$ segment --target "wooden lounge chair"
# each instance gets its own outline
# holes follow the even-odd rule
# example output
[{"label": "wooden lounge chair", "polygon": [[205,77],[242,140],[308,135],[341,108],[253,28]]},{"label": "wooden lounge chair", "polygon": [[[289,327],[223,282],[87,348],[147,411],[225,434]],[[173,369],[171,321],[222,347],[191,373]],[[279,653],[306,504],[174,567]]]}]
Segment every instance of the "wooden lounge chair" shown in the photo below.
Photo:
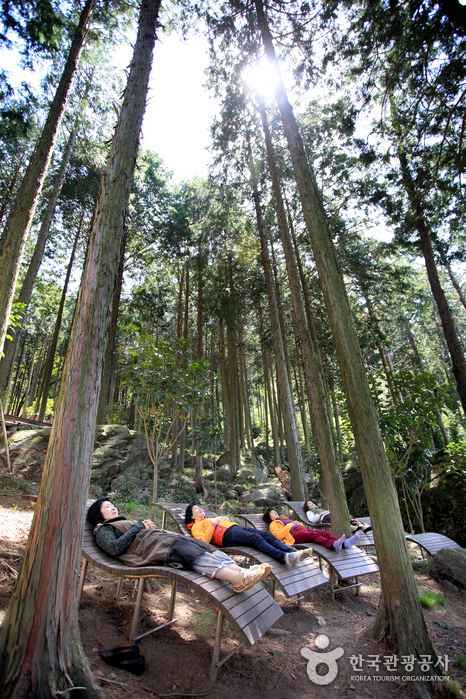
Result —
[{"label": "wooden lounge chair", "polygon": [[[270,575],[272,587],[272,595],[275,596],[275,585],[279,586],[288,600],[285,604],[296,601],[301,602],[303,593],[310,591],[316,587],[329,582],[317,565],[311,559],[307,559],[292,567],[287,567],[254,548],[242,546],[229,547],[221,549],[230,555],[240,555],[245,556],[259,564],[265,562],[273,566]],[[165,528],[167,513],[174,520],[180,532],[190,537],[191,535],[185,524],[184,518],[188,503],[159,503],[155,506],[162,511],[162,528]],[[216,517],[216,514],[207,508],[203,508],[207,517]]]},{"label": "wooden lounge chair", "polygon": [[[356,588],[357,597],[359,596],[361,583],[359,581],[360,576],[380,571],[377,564],[364,552],[359,549],[359,547],[354,546],[349,549],[344,549],[340,552],[328,549],[321,545],[313,543],[308,544],[295,544],[295,548],[306,548],[311,546],[314,552],[318,557],[319,561],[319,565],[322,571],[322,559],[326,561],[329,567],[330,575],[330,584],[332,599],[335,600],[335,577],[345,580],[350,578],[354,578],[356,582],[338,588],[338,591],[347,590],[352,588]],[[268,531],[270,527],[262,520],[262,514],[251,514],[249,515],[238,515],[243,519],[251,526],[262,531]]]},{"label": "wooden lounge chair", "polygon": [[[408,541],[412,541],[420,546],[421,550],[426,552],[428,556],[432,556],[440,550],[444,548],[461,548],[457,543],[450,538],[444,535],[436,533],[429,533],[411,534],[405,533],[405,536]],[[423,562],[427,560],[427,557],[417,562]]]},{"label": "wooden lounge chair", "polygon": [[[443,548],[461,548],[457,543],[447,536],[438,533],[428,532],[430,533],[410,534],[405,532],[406,539],[419,545],[428,555],[432,556]],[[310,528],[317,528],[317,526],[312,524],[308,521],[301,502],[291,502],[289,501],[285,503],[290,510],[295,514],[298,519]],[[360,532],[360,538],[358,542],[358,548],[369,547],[374,546],[374,539],[372,530],[365,532]],[[371,517],[358,517],[357,519],[363,524],[371,524]],[[421,562],[427,560],[427,558],[423,558]]]},{"label": "wooden lounge chair", "polygon": [[[210,579],[195,572],[163,566],[148,566],[136,568],[127,566],[120,560],[109,555],[97,546],[91,525],[86,522],[85,527],[82,552],[83,560],[79,585],[79,598],[84,586],[88,563],[118,578],[117,593],[117,601],[119,601],[122,581],[126,578],[138,580],[138,589],[130,632],[130,642],[136,642],[156,631],[175,623],[174,612],[178,582],[185,582],[195,590],[195,594],[205,597],[213,603],[217,609],[217,620],[211,667],[210,680],[215,683],[220,666],[237,651],[243,654],[245,648],[249,648],[283,615],[283,611],[261,584],[256,584],[251,590],[238,594],[234,593],[231,585],[225,581]],[[145,580],[153,577],[162,578],[172,581],[172,589],[167,622],[137,636],[137,629]],[[220,660],[220,648],[224,619],[225,617],[240,634],[242,642],[237,647]]]}]

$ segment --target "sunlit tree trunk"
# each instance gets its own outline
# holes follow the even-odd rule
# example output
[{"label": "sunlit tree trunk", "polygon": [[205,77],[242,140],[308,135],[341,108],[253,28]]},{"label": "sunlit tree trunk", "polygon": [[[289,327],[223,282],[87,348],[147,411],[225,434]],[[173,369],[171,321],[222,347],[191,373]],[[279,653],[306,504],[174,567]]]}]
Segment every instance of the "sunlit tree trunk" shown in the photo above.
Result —
[{"label": "sunlit tree trunk", "polygon": [[[339,364],[354,436],[378,554],[382,592],[377,616],[371,631],[379,637],[390,637],[395,651],[414,655],[417,659],[421,654],[434,655],[434,650],[428,636],[407,548],[399,506],[381,436],[345,288],[339,270],[336,255],[329,232],[323,207],[313,173],[307,160],[303,142],[283,82],[280,78],[275,93],[293,166],[305,222],[309,233]],[[270,32],[264,12],[262,0],[254,0],[261,34],[266,54],[280,77],[280,71]],[[415,675],[422,674],[417,665],[414,670]]]},{"label": "sunlit tree trunk", "polygon": [[45,462],[41,487],[20,573],[1,629],[0,642],[0,696],[4,699],[33,697],[37,699],[48,699],[66,694],[85,699],[103,696],[93,678],[81,647],[77,614],[77,578],[81,559],[82,539],[89,485],[101,375],[114,292],[117,278],[125,215],[127,211],[146,100],[160,1],[142,0],[139,29],[122,106],[110,151],[107,169],[97,207],[74,318],[55,416]]}]

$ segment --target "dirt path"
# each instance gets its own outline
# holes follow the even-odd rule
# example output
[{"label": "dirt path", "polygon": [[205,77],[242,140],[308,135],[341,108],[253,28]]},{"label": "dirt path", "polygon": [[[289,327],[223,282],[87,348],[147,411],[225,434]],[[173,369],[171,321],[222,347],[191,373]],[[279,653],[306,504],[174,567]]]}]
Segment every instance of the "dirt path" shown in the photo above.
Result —
[{"label": "dirt path", "polygon": [[[134,600],[134,583],[124,583],[121,603],[117,605],[114,598],[116,586],[115,580],[95,569],[89,568],[79,616],[82,641],[93,672],[102,679],[104,693],[110,698],[183,697],[208,696],[214,699],[293,699],[297,698],[336,699],[381,699],[387,697],[413,698],[417,696],[413,687],[400,679],[388,664],[390,652],[363,637],[376,613],[380,591],[378,574],[364,577],[360,598],[356,596],[354,590],[338,593],[336,601],[332,603],[328,586],[319,588],[305,597],[300,611],[295,603],[284,607],[284,615],[262,639],[242,656],[234,655],[220,671],[217,683],[213,688],[208,681],[216,618],[215,608],[192,594],[188,587],[180,586],[176,609],[177,623],[140,642],[141,653],[146,657],[146,670],[140,678],[105,665],[98,656],[102,650],[126,644]],[[422,570],[415,573],[419,590],[442,592],[446,603],[425,611],[426,624],[439,656],[449,658],[448,676],[466,691],[466,670],[452,664],[459,655],[466,655],[466,604],[462,595],[443,589]],[[18,496],[0,495],[0,621],[11,596],[33,513],[34,505]],[[345,652],[337,662],[338,674],[326,687],[315,684],[307,676],[307,661],[300,653],[305,647],[322,655],[337,648]],[[141,631],[165,620],[170,592],[169,582],[153,580],[150,593],[144,593]],[[232,649],[238,640],[235,633],[226,624],[222,649],[223,654]],[[319,635],[329,639],[327,650],[317,648],[315,642]],[[328,668],[322,664],[316,669],[319,674],[325,674]],[[352,668],[360,661],[361,671]],[[403,665],[399,663],[399,669],[403,675]],[[278,595],[279,603],[286,600]]]}]

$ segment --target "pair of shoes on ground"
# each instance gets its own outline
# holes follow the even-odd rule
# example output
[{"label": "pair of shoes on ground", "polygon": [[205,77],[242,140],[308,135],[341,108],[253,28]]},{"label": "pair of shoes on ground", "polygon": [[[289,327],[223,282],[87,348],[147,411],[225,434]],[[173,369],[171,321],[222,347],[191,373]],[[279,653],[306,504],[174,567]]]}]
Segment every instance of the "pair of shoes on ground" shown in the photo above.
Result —
[{"label": "pair of shoes on ground", "polygon": [[264,563],[249,569],[247,576],[242,572],[242,582],[238,585],[233,588],[235,593],[239,593],[244,592],[250,589],[255,585],[266,577],[270,573],[272,569],[272,565]]},{"label": "pair of shoes on ground", "polygon": [[125,646],[115,648],[107,651],[103,651],[100,656],[105,663],[113,667],[126,670],[138,676],[144,672],[145,668],[145,657],[140,655],[140,651],[137,645]]},{"label": "pair of shoes on ground", "polygon": [[313,551],[312,548],[307,548],[307,549],[296,551],[289,552],[285,554],[285,563],[287,566],[291,566],[306,558],[311,556]]}]

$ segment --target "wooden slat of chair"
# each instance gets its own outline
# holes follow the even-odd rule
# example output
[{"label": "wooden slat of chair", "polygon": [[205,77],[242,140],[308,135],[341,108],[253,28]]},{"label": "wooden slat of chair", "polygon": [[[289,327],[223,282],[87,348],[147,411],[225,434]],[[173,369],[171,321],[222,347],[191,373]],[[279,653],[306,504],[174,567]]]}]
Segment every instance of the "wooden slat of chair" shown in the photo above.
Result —
[{"label": "wooden slat of chair", "polygon": [[[263,553],[252,547],[241,546],[239,547],[223,547],[222,550],[229,555],[242,555],[257,563],[269,563],[272,567],[271,576],[273,580],[273,588],[277,582],[289,602],[295,600],[291,599],[324,584],[328,584],[328,580],[319,568],[309,559],[291,568],[287,567]],[[157,503],[156,507],[170,516],[177,525],[181,533],[192,536],[184,523],[184,515],[189,503]],[[203,507],[206,516],[215,518],[217,515],[210,509]]]},{"label": "wooden slat of chair", "polygon": [[[234,593],[232,586],[227,582],[208,578],[196,572],[162,566],[131,567],[108,555],[97,546],[90,525],[86,523],[83,539],[83,564],[80,582],[80,595],[83,589],[88,563],[120,579],[124,578],[137,579],[139,584],[130,635],[134,642],[176,621],[173,617],[176,595],[177,582],[186,582],[195,592],[210,600],[217,608],[217,625],[211,667],[211,681],[215,682],[220,666],[236,651],[244,652],[244,647],[249,648],[283,615],[283,611],[260,583],[250,590],[240,594]],[[159,626],[140,636],[136,635],[144,580],[153,577],[168,579],[173,583],[168,622]],[[224,617],[239,631],[242,643],[220,661],[220,648]]]}]

